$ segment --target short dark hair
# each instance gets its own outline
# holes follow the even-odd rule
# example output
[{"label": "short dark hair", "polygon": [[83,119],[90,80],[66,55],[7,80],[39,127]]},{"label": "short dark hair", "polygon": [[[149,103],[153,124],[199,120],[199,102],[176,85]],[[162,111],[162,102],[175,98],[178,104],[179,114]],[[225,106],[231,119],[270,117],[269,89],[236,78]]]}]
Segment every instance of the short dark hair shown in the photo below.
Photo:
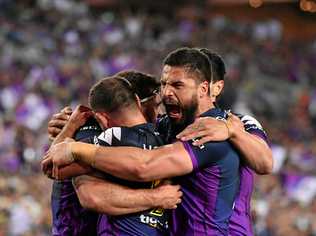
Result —
[{"label": "short dark hair", "polygon": [[153,75],[147,74],[137,71],[131,70],[126,70],[128,71],[123,71],[116,74],[116,76],[119,76],[124,78],[130,82],[132,86],[134,91],[138,96],[141,100],[145,98],[147,98],[154,95],[155,91],[159,90],[160,86],[160,84],[157,79]]},{"label": "short dark hair", "polygon": [[175,66],[188,67],[191,72],[194,72],[198,74],[199,82],[207,81],[210,82],[211,80],[212,74],[209,60],[207,56],[196,48],[191,48],[183,47],[185,48],[180,48],[175,50],[168,54],[163,63],[164,65]]},{"label": "short dark hair", "polygon": [[206,48],[200,48],[199,51],[203,53],[207,56],[212,67],[211,69],[213,73],[213,78],[212,76],[213,82],[224,80],[226,72],[225,64],[222,58],[217,53],[213,52]]},{"label": "short dark hair", "polygon": [[91,87],[89,94],[89,103],[92,110],[97,111],[114,112],[133,105],[136,105],[136,97],[130,83],[124,78],[117,76],[113,76],[111,77],[107,77],[101,80]]}]

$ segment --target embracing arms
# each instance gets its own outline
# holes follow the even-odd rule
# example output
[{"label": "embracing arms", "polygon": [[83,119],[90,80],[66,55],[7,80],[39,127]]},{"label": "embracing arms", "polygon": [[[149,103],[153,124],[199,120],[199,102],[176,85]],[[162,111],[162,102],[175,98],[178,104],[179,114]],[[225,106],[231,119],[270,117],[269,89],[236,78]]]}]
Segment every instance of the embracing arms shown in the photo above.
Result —
[{"label": "embracing arms", "polygon": [[248,165],[258,174],[268,174],[272,173],[273,163],[272,153],[265,139],[265,135],[259,122],[252,117],[248,116],[244,116],[241,121],[236,115],[230,115],[227,122],[209,117],[198,118],[194,123],[187,127],[184,131],[176,136],[183,141],[200,138],[193,144],[198,146],[210,141],[216,141],[229,140],[240,153]]},{"label": "embracing arms", "polygon": [[160,207],[166,209],[175,209],[177,204],[181,203],[181,199],[182,193],[179,185],[169,185],[171,184],[162,185],[154,189],[131,189],[127,187],[115,184],[103,179],[87,175],[82,175],[73,179],[73,184],[80,202],[83,207],[97,212],[112,215],[120,215],[138,212],[157,207]]}]

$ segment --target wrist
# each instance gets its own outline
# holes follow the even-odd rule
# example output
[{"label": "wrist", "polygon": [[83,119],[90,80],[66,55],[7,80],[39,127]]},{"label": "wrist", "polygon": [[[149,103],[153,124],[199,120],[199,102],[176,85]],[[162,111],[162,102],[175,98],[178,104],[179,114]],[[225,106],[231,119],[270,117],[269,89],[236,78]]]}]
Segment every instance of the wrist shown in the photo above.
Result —
[{"label": "wrist", "polygon": [[149,196],[151,204],[151,207],[160,207],[161,205],[161,200],[158,188],[154,188],[156,189],[152,189],[148,190],[148,193],[150,193],[146,196],[150,195]]},{"label": "wrist", "polygon": [[71,152],[73,156],[75,161],[82,162],[86,164],[91,166],[91,167],[95,168],[95,158],[96,154],[97,146],[80,142],[72,142],[71,145]]},{"label": "wrist", "polygon": [[71,123],[73,122],[69,122],[65,125],[64,129],[64,133],[65,132],[67,137],[73,137],[78,128]]},{"label": "wrist", "polygon": [[229,132],[229,138],[232,142],[233,141],[243,133],[245,132],[244,127],[243,129],[243,124],[240,125],[240,124],[236,122],[240,122],[240,121],[235,119],[231,116],[229,116],[227,120],[227,125]]}]

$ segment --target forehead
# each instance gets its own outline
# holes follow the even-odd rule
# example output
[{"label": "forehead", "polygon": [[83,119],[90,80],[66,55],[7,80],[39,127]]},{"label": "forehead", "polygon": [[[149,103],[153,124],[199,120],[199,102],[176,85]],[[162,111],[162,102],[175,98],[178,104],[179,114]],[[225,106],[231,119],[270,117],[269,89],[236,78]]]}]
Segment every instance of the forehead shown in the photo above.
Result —
[{"label": "forehead", "polygon": [[177,66],[173,66],[165,65],[163,68],[162,72],[161,81],[167,82],[171,83],[170,82],[180,81],[184,82],[192,80],[194,81],[197,79],[193,72],[189,72],[189,68]]}]

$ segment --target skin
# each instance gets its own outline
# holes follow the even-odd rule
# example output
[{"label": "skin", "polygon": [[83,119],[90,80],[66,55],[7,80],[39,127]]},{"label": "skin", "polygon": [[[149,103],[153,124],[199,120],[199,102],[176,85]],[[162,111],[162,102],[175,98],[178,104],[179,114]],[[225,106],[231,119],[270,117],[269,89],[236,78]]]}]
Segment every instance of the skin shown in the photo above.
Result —
[{"label": "skin", "polygon": [[[199,145],[209,141],[220,141],[228,139],[241,153],[246,162],[257,174],[268,174],[272,172],[273,161],[271,151],[265,141],[255,135],[245,132],[243,124],[238,117],[232,115],[226,124],[223,122],[209,117],[207,118],[198,118],[195,122],[177,136],[182,140],[187,140],[191,138],[202,138],[194,144]],[[211,91],[210,97],[212,102],[214,102],[216,98],[221,92],[224,86],[224,81],[219,81],[210,85]],[[143,174],[138,176],[138,179],[145,179],[150,177]],[[60,172],[61,174],[64,168],[61,168]]]},{"label": "skin", "polygon": [[[82,163],[74,163],[61,171],[63,178],[68,178],[74,175],[81,175],[75,178],[73,182],[77,195],[83,207],[99,212],[111,215],[121,215],[138,212],[156,207],[161,207],[167,209],[174,209],[181,201],[182,192],[180,190],[180,186],[175,186],[167,184],[154,189],[132,189],[92,176],[83,174],[92,173],[91,167]],[[75,140],[67,138],[73,136],[76,130],[85,123],[92,114],[90,110],[83,109],[83,106],[78,106],[71,115],[68,121],[62,130],[54,140],[51,147],[52,150],[59,143],[64,141],[68,143]],[[108,121],[101,112],[96,114],[102,122],[103,127],[107,125]],[[140,117],[139,122],[142,123],[146,121]],[[51,177],[51,172],[49,171],[45,173]],[[137,117],[132,118],[137,119]]]},{"label": "skin", "polygon": [[[243,122],[235,115],[231,114],[226,123],[222,121],[209,117],[197,118],[194,123],[188,126],[187,128],[177,135],[177,138],[183,141],[194,139],[200,139],[193,144],[199,146],[211,141],[217,141],[228,140],[239,150],[249,167],[253,169],[258,174],[272,174],[273,162],[272,152],[265,140],[253,134],[251,134],[245,131]],[[212,102],[215,102],[215,98],[222,93],[224,85],[224,81],[222,80],[210,84]]]},{"label": "skin", "polygon": [[[181,142],[177,142],[152,151],[140,150],[136,148],[112,148],[96,147],[86,144],[81,146],[74,142],[70,143],[65,143],[57,145],[49,151],[43,163],[43,167],[52,162],[54,166],[53,176],[58,178],[59,167],[71,164],[74,160],[71,155],[66,153],[67,147],[71,150],[76,160],[89,164],[101,170],[121,178],[139,181],[144,181],[170,177],[187,174],[193,170],[193,166],[190,157]],[[195,115],[197,117],[202,113],[214,107],[209,98],[209,85],[207,81],[197,83],[197,78],[195,73],[188,72],[187,68],[165,66],[162,74],[162,93],[163,101],[167,109],[167,113],[175,123],[180,123],[184,118],[184,107],[192,103],[192,99],[196,97],[198,106]],[[168,111],[169,105],[179,105],[178,112]],[[123,151],[121,153],[122,158],[109,158],[115,156],[120,153],[115,150]],[[114,153],[110,154],[111,150]]]},{"label": "skin", "polygon": [[[177,138],[184,141],[199,138],[199,140],[193,144],[199,146],[207,142],[228,140],[241,152],[242,156],[250,168],[251,168],[258,174],[268,174],[272,173],[273,163],[272,151],[268,145],[261,137],[245,132],[244,126],[240,119],[233,114],[228,120],[226,124],[223,122],[210,117],[197,118],[194,123],[188,126],[187,128],[177,135]],[[64,124],[68,114],[63,114],[57,113],[49,124],[48,132],[49,130],[50,137],[55,137],[56,133],[60,132],[60,126]],[[217,96],[221,94],[224,86],[224,81],[221,80],[210,84],[211,96],[211,101],[215,102]],[[155,114],[155,110],[150,108],[151,104],[145,103],[147,104],[142,104],[144,113],[153,110],[153,114]],[[154,115],[147,115],[153,120]]]}]

